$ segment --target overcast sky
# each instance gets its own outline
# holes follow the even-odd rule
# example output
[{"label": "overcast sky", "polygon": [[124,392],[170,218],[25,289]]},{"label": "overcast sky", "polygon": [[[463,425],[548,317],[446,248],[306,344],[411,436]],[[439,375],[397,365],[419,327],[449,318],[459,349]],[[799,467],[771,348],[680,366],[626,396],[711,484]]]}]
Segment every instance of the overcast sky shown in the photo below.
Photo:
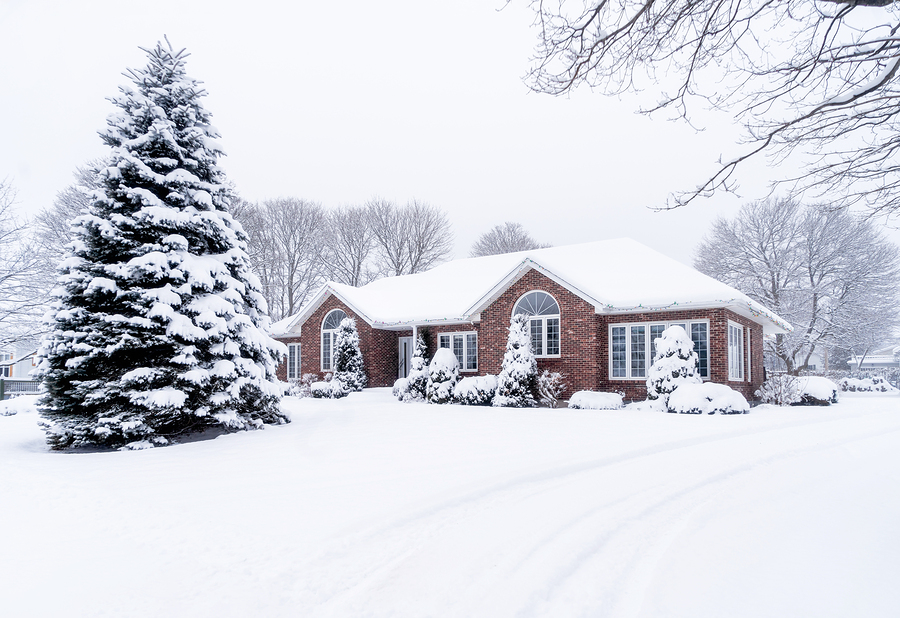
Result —
[{"label": "overcast sky", "polygon": [[761,160],[741,173],[741,198],[724,195],[671,212],[654,212],[671,192],[692,187],[714,169],[719,155],[734,156],[739,132],[727,118],[697,117],[709,130],[699,133],[682,123],[634,115],[635,98],[613,99],[584,89],[565,99],[530,92],[524,81],[537,38],[525,0],[504,8],[503,0],[290,2],[154,1],[70,1],[0,0],[0,174],[17,188],[20,212],[34,214],[51,203],[56,192],[71,183],[73,168],[106,152],[97,134],[113,106],[107,101],[126,80],[123,70],[147,64],[140,47],[151,47],[166,34],[174,47],[188,48],[188,74],[203,81],[210,95],[205,99],[228,155],[221,163],[242,196],[254,200],[294,195],[330,206],[360,204],[375,195],[402,202],[414,197],[441,207],[450,215],[457,257],[464,257],[479,234],[506,220],[520,221],[537,240],[557,245],[629,236],[689,264],[694,246],[717,214],[732,215],[741,202],[765,196],[771,175]]}]

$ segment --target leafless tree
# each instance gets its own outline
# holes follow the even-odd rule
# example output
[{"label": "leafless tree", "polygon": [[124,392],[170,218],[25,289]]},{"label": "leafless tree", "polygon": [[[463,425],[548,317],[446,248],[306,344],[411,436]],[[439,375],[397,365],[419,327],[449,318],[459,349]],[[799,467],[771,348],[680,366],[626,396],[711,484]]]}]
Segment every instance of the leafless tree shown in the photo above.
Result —
[{"label": "leafless tree", "polygon": [[588,0],[574,3],[561,0],[531,0],[541,34],[529,84],[538,91],[561,95],[584,83],[609,95],[649,89],[657,92],[659,103],[641,111],[648,113],[665,109],[689,120],[689,105],[697,101],[734,114],[747,129],[744,152],[722,162],[717,172],[694,189],[676,196],[668,206],[675,207],[718,190],[732,190],[735,170],[744,160],[763,153],[778,159],[795,151],[813,155],[798,178],[781,178],[797,190],[810,190],[813,195],[842,196],[837,206],[864,204],[874,213],[897,214],[900,209],[900,165],[894,156],[900,144],[897,115],[900,110],[900,13],[894,0],[756,0]]},{"label": "leafless tree", "polygon": [[32,342],[40,334],[40,321],[47,293],[46,286],[42,284],[38,276],[43,257],[28,241],[26,225],[15,218],[13,211],[15,193],[9,182],[0,180],[0,349],[23,342]]},{"label": "leafless tree", "polygon": [[501,225],[497,225],[489,231],[481,235],[473,245],[470,251],[470,257],[478,257],[551,247],[553,245],[536,242],[520,223],[507,221]]},{"label": "leafless tree", "polygon": [[354,286],[364,285],[376,277],[371,260],[374,247],[374,234],[369,219],[369,211],[366,207],[345,206],[334,209],[328,213],[329,238],[324,253],[324,267],[328,278],[334,281]]},{"label": "leafless tree", "polygon": [[377,198],[370,201],[367,205],[380,271],[383,275],[392,276],[422,272],[448,258],[452,249],[453,237],[446,214],[439,208],[413,199],[402,208],[389,201]]},{"label": "leafless tree", "polygon": [[323,254],[328,234],[326,213],[320,204],[296,198],[278,198],[258,204],[252,204],[243,200],[235,200],[231,208],[231,213],[243,226],[249,237],[248,252],[256,273],[260,279],[272,319],[279,320],[295,313],[323,281]]},{"label": "leafless tree", "polygon": [[900,277],[900,250],[875,229],[872,222],[854,216],[844,209],[804,206],[790,199],[772,199],[744,205],[734,220],[718,219],[696,250],[694,264],[697,269],[742,291],[789,321],[796,330],[766,342],[766,352],[778,359],[793,374],[805,369],[815,348],[851,340],[866,330],[881,329],[883,339],[888,339],[900,321],[897,306]]}]

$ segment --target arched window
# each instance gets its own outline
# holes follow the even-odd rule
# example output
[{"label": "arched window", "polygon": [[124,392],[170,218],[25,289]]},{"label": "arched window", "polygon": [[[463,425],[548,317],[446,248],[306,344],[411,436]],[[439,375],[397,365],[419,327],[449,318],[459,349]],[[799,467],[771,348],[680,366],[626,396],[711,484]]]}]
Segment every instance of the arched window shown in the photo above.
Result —
[{"label": "arched window", "polygon": [[321,364],[323,371],[332,371],[332,362],[336,332],[340,325],[341,321],[347,317],[346,313],[339,309],[335,309],[327,314],[323,322],[322,327],[321,339],[322,343]]},{"label": "arched window", "polygon": [[533,354],[538,357],[560,357],[560,307],[553,297],[543,291],[532,291],[527,293],[518,300],[513,311],[513,315],[523,314],[529,317],[529,323]]}]

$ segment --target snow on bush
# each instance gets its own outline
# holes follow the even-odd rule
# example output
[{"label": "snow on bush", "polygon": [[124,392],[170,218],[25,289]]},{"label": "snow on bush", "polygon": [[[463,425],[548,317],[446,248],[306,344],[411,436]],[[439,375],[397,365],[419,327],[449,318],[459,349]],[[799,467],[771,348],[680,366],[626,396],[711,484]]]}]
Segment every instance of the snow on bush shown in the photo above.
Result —
[{"label": "snow on bush", "polygon": [[429,366],[426,396],[428,403],[439,404],[451,403],[453,397],[454,388],[459,379],[459,363],[454,353],[448,348],[439,348]]},{"label": "snow on bush", "polygon": [[792,405],[799,402],[802,396],[800,384],[796,377],[786,374],[774,374],[768,378],[760,388],[756,391],[756,395],[763,403],[781,406]]},{"label": "snow on bush", "polygon": [[709,382],[704,383],[689,383],[681,384],[668,398],[668,409],[669,413],[694,414],[743,414],[749,412],[750,406],[742,394],[725,385]]},{"label": "snow on bush", "polygon": [[847,377],[843,378],[839,381],[839,385],[842,391],[849,392],[900,392],[882,377],[877,376],[869,378],[853,378]]},{"label": "snow on bush", "polygon": [[334,378],[338,379],[351,391],[360,392],[367,385],[367,378],[363,369],[363,358],[360,350],[358,333],[355,319],[348,317],[342,320],[335,335],[334,360]]},{"label": "snow on bush", "polygon": [[311,373],[303,374],[299,380],[291,380],[288,385],[286,395],[302,398],[311,396],[311,385],[318,380],[318,375]]},{"label": "snow on bush", "polygon": [[598,410],[605,410],[620,409],[624,407],[622,395],[617,393],[605,393],[589,391],[578,391],[571,396],[568,404],[568,408],[575,409]]},{"label": "snow on bush", "polygon": [[0,401],[0,416],[12,416],[21,413],[26,413],[34,411],[40,396],[34,395],[21,395]]},{"label": "snow on bush", "polygon": [[838,395],[839,389],[838,385],[826,378],[816,376],[798,377],[797,379],[801,393],[800,401],[794,405],[814,405],[825,406],[838,402]]},{"label": "snow on bush", "polygon": [[335,399],[345,397],[351,392],[339,379],[333,378],[331,381],[325,381],[313,382],[310,386],[310,393],[313,398]]},{"label": "snow on bush", "polygon": [[491,406],[497,387],[497,380],[496,376],[488,375],[486,376],[476,376],[463,378],[455,387],[453,393],[455,401],[464,405]]},{"label": "snow on bush", "polygon": [[400,400],[405,402],[418,401],[425,401],[427,396],[428,370],[425,360],[426,346],[423,336],[419,335],[417,339],[414,352],[411,361],[411,368],[408,376],[397,380],[394,385],[394,394]]},{"label": "snow on bush", "polygon": [[45,319],[46,334],[41,345],[36,375],[47,390],[39,405],[48,442],[53,449],[83,446],[118,447],[129,443],[158,444],[173,436],[212,429],[234,431],[289,421],[280,408],[281,387],[274,372],[286,349],[267,335],[270,321],[258,278],[252,272],[244,229],[228,212],[233,193],[217,159],[223,154],[210,115],[201,104],[204,88],[185,73],[186,52],[158,44],[147,52],[148,66],[128,73],[133,83],[110,100],[116,108],[100,138],[111,148],[97,177],[101,189],[85,213],[72,220],[68,257],[60,263],[58,283]]},{"label": "snow on bush", "polygon": [[494,407],[533,407],[537,405],[533,395],[536,386],[537,370],[537,364],[531,349],[530,333],[527,328],[528,318],[522,314],[515,314],[511,321],[506,349],[502,363],[502,368],[498,378],[497,392],[492,403]]},{"label": "snow on bush", "polygon": [[545,370],[537,377],[537,387],[539,399],[541,403],[551,408],[557,408],[559,400],[566,388],[566,384],[564,383],[565,375],[559,372],[552,372]]},{"label": "snow on bush", "polygon": [[656,354],[653,363],[648,372],[647,385],[648,401],[659,401],[665,405],[670,395],[682,384],[697,384],[702,381],[696,374],[698,358],[694,350],[693,342],[682,327],[676,325],[670,327],[663,331],[662,336],[655,340]]}]

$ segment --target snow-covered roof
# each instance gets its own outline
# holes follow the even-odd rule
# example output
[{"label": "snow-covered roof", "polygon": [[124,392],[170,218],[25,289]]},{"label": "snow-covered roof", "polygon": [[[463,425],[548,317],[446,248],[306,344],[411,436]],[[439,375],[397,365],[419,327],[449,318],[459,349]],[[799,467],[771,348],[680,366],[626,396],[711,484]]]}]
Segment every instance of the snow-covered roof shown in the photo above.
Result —
[{"label": "snow-covered roof", "polygon": [[786,332],[793,329],[787,322],[735,289],[631,239],[624,238],[451,261],[423,273],[381,279],[359,288],[332,282],[323,286],[298,314],[287,319],[287,327],[278,323],[285,332],[296,332],[309,315],[317,309],[331,292],[371,325],[380,328],[402,328],[440,323],[464,323],[476,320],[479,313],[530,269],[536,269],[594,306],[597,313],[611,314],[699,308],[727,307],[762,324],[766,333]]}]

